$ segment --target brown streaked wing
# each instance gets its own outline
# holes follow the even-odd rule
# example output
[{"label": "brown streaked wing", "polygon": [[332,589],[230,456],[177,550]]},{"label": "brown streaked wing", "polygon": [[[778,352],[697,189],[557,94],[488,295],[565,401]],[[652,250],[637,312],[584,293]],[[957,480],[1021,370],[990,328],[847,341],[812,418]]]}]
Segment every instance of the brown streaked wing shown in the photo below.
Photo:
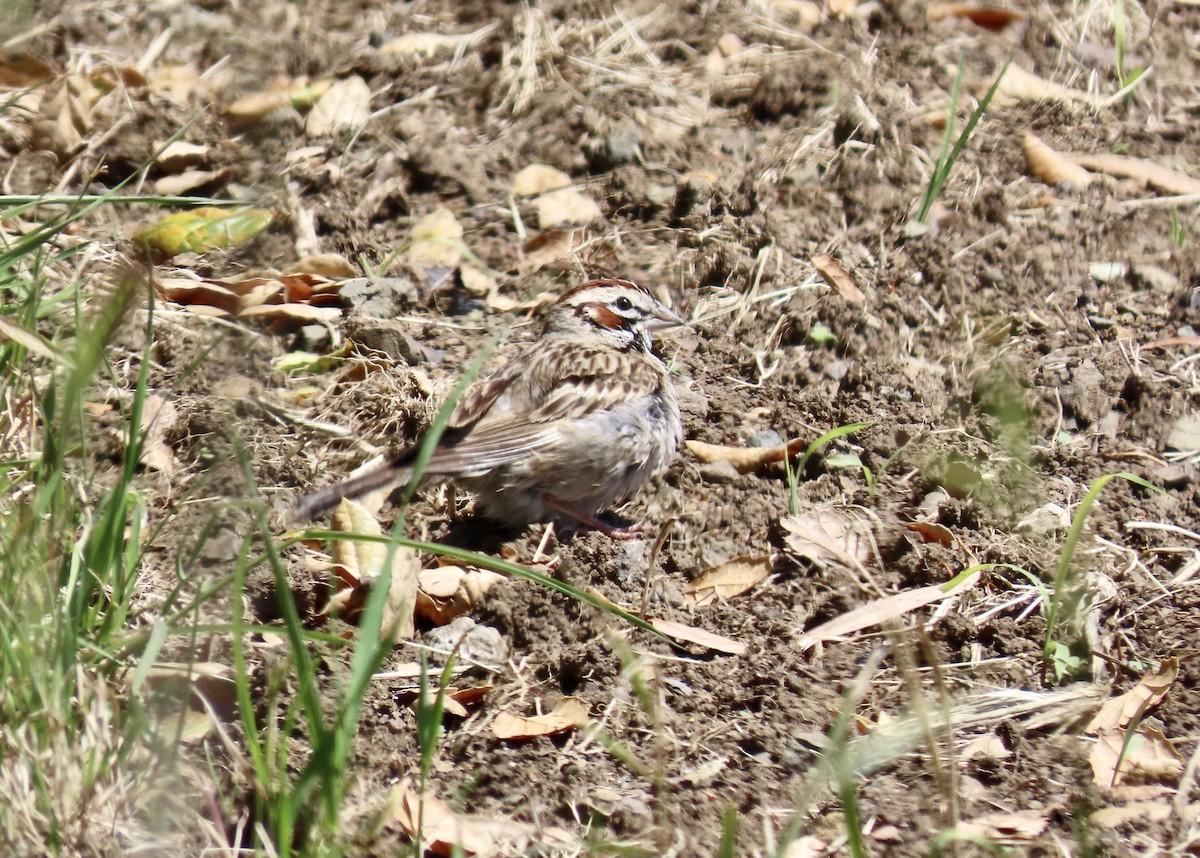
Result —
[{"label": "brown streaked wing", "polygon": [[448,425],[449,429],[459,429],[469,426],[482,418],[497,400],[517,379],[525,369],[525,355],[523,351],[491,377],[478,381],[468,389],[458,403]]},{"label": "brown streaked wing", "polygon": [[584,366],[566,367],[541,403],[530,412],[528,422],[535,424],[582,417],[595,411],[611,408],[629,400],[653,394],[664,383],[658,371],[652,366],[642,361],[635,361],[607,352],[600,352],[593,361],[586,361]]}]

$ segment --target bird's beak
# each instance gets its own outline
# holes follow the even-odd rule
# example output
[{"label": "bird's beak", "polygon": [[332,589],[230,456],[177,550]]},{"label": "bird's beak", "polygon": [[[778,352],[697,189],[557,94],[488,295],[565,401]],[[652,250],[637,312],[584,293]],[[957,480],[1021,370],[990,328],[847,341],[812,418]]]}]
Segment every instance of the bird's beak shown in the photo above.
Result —
[{"label": "bird's beak", "polygon": [[685,326],[689,323],[677,314],[660,303],[655,310],[652,317],[643,326],[650,331],[664,330],[680,326]]}]

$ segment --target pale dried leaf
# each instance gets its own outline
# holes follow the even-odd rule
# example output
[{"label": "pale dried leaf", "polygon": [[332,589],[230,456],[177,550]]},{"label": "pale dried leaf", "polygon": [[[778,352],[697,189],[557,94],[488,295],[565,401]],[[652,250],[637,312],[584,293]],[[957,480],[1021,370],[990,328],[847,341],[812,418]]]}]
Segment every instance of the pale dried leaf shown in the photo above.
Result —
[{"label": "pale dried leaf", "polygon": [[378,50],[379,54],[430,58],[441,52],[455,52],[469,48],[481,41],[496,25],[490,24],[475,31],[463,34],[407,33],[385,43]]},{"label": "pale dried leaf", "polygon": [[144,400],[140,427],[143,433],[143,443],[139,458],[141,464],[164,473],[173,473],[175,469],[175,460],[173,452],[166,442],[165,437],[178,423],[178,413],[173,403],[156,393],[146,395]]},{"label": "pale dried leaf", "polygon": [[830,14],[839,17],[845,17],[851,15],[854,11],[857,5],[857,0],[828,0]]},{"label": "pale dried leaf", "polygon": [[162,171],[170,173],[176,173],[193,168],[204,162],[208,155],[209,149],[207,145],[195,144],[180,140],[176,140],[166,145],[155,159],[155,163]]},{"label": "pale dried leaf", "polygon": [[746,644],[718,634],[681,623],[660,618],[650,617],[646,621],[658,631],[670,638],[679,642],[695,644],[715,651],[733,655],[743,655],[748,649]]},{"label": "pale dried leaf", "polygon": [[957,2],[933,2],[926,7],[927,18],[932,22],[950,18],[964,18],[979,26],[994,32],[999,32],[1011,23],[1024,20],[1026,16],[1019,10],[988,4]]},{"label": "pale dried leaf", "polygon": [[1048,825],[1048,819],[1051,808],[1021,810],[1013,812],[997,812],[984,814],[973,819],[959,824],[958,831],[1007,843],[1032,840],[1044,832]]},{"label": "pale dried leaf", "polygon": [[286,268],[284,274],[298,274],[302,273],[315,274],[333,280],[341,280],[355,277],[359,274],[357,268],[344,257],[339,254],[330,253],[307,255]]},{"label": "pale dried leaf", "polygon": [[1107,700],[1086,727],[1085,732],[1094,734],[1101,730],[1128,726],[1135,719],[1140,719],[1149,711],[1158,705],[1168,692],[1178,676],[1178,658],[1171,657],[1163,660],[1158,671],[1148,671],[1134,688],[1121,695]]},{"label": "pale dried leaf", "polygon": [[601,210],[593,199],[573,189],[564,188],[544,194],[536,199],[533,204],[537,215],[539,227],[543,230],[573,228],[585,226],[600,218],[602,214]]},{"label": "pale dried leaf", "polygon": [[930,585],[880,598],[861,606],[802,634],[797,644],[805,651],[820,642],[837,639],[863,629],[873,627],[945,598],[949,594],[938,585]]},{"label": "pale dried leaf", "polygon": [[407,253],[408,262],[418,273],[430,269],[454,269],[462,262],[463,228],[449,208],[439,207],[415,224],[412,230],[411,239],[412,244]]},{"label": "pale dried leaf", "polygon": [[713,601],[732,598],[748,591],[768,577],[772,566],[770,555],[762,556],[742,556],[704,571],[683,588],[684,600],[698,606],[705,605]]},{"label": "pale dried leaf", "polygon": [[1023,137],[1023,148],[1029,170],[1031,174],[1047,184],[1072,188],[1084,188],[1095,178],[1090,172],[1052,149],[1034,134],[1027,131]]},{"label": "pale dried leaf", "polygon": [[222,169],[213,171],[201,170],[185,170],[177,175],[165,176],[155,181],[154,189],[156,194],[162,196],[179,196],[206,185],[226,182],[233,174],[232,168],[227,167]]},{"label": "pale dried leaf", "polygon": [[179,104],[187,104],[192,94],[201,91],[207,92],[202,76],[196,69],[185,66],[164,66],[151,71],[146,75],[148,88]]},{"label": "pale dried leaf", "polygon": [[1173,810],[1171,804],[1164,802],[1136,802],[1131,804],[1104,808],[1094,811],[1088,818],[1090,822],[1102,828],[1113,829],[1117,828],[1128,822],[1143,819],[1154,821],[1165,821],[1171,817]]},{"label": "pale dried leaf", "polygon": [[464,289],[471,294],[479,296],[489,296],[497,291],[498,285],[492,277],[484,271],[468,265],[461,267],[459,273]]},{"label": "pale dried leaf", "polygon": [[[399,547],[392,554],[390,590],[384,613],[383,629],[392,630],[399,639],[412,638],[414,631],[414,609],[420,565],[419,555],[411,549]],[[388,553],[388,545],[373,541],[333,540],[331,548],[332,557],[351,577],[359,582],[358,587],[370,587],[383,571]],[[331,528],[335,531],[367,536],[381,536],[383,531],[374,515],[359,502],[344,498],[333,513]],[[356,606],[365,601],[365,591],[350,602]]]},{"label": "pale dried leaf", "polygon": [[68,159],[82,148],[93,124],[92,111],[95,99],[90,81],[82,75],[68,75],[49,86],[43,96],[36,115],[31,122],[31,144],[33,148],[51,151],[62,161]]},{"label": "pale dried leaf", "polygon": [[788,516],[780,520],[780,524],[786,533],[785,542],[792,551],[817,563],[837,563],[853,568],[859,568],[871,558],[871,549],[867,535],[870,529],[866,521],[844,510],[828,507],[814,509],[800,515]]},{"label": "pale dried leaf", "polygon": [[586,704],[576,697],[563,697],[548,714],[527,717],[519,716],[507,711],[500,712],[492,722],[492,732],[498,739],[523,739],[557,734],[582,726],[588,722],[588,713]]},{"label": "pale dried leaf", "polygon": [[1046,100],[1067,103],[1078,103],[1088,105],[1095,105],[1097,99],[1087,92],[1062,86],[1040,77],[1025,70],[1015,63],[1008,66],[997,91],[1000,95],[1023,101],[1039,101]]},{"label": "pale dried leaf", "polygon": [[793,439],[788,444],[771,447],[735,447],[690,440],[685,441],[686,448],[702,462],[708,463],[722,460],[727,461],[740,473],[745,474],[755,472],[770,464],[782,462],[786,458],[798,454],[805,446],[804,441],[800,439]]},{"label": "pale dried leaf", "polygon": [[526,272],[537,271],[568,255],[577,247],[583,243],[583,237],[578,230],[551,230],[537,234],[529,239],[522,248],[524,253],[523,268]]},{"label": "pale dried leaf", "polygon": [[514,177],[511,190],[512,194],[516,196],[534,196],[567,187],[571,184],[571,178],[564,172],[545,164],[531,164],[523,169]]},{"label": "pale dried leaf", "polygon": [[197,710],[204,707],[199,705],[201,698],[221,718],[228,719],[233,717],[237,710],[236,684],[231,666],[215,662],[157,662],[146,674],[144,685],[149,690],[169,692],[179,697],[188,696]]},{"label": "pale dried leaf", "polygon": [[856,284],[850,272],[845,269],[839,261],[829,254],[819,253],[811,256],[810,261],[825,280],[842,298],[859,305],[865,304],[866,297]]},{"label": "pale dried leaf", "polygon": [[56,74],[48,62],[40,57],[29,53],[0,54],[0,88],[11,89],[24,89],[53,79]]},{"label": "pale dried leaf", "polygon": [[437,625],[444,625],[455,618],[472,610],[491,587],[504,579],[503,575],[488,570],[466,569],[456,566],[442,566],[422,571],[419,576],[416,598],[416,613]]},{"label": "pale dried leaf", "polygon": [[825,18],[820,6],[811,0],[767,0],[768,5],[779,12],[783,13],[783,17],[789,17],[794,20],[790,21],[802,32],[808,33]]},{"label": "pale dried leaf", "polygon": [[308,115],[305,124],[306,135],[316,137],[360,129],[370,118],[371,89],[362,77],[354,75],[335,82],[324,92]]},{"label": "pale dried leaf", "polygon": [[784,851],[782,858],[822,858],[828,854],[828,845],[817,837],[809,835],[799,837],[790,843]]},{"label": "pale dried leaf", "polygon": [[1096,784],[1107,787],[1131,783],[1160,783],[1174,785],[1183,769],[1183,760],[1161,731],[1143,727],[1136,730],[1122,759],[1121,754],[1126,735],[1126,730],[1112,728],[1100,730],[1089,758]]},{"label": "pale dried leaf", "polygon": [[1179,171],[1168,168],[1144,159],[1103,153],[1097,154],[1072,153],[1067,156],[1071,161],[1085,169],[1117,177],[1134,179],[1162,192],[1179,195],[1200,194],[1200,179]]},{"label": "pale dried leaf", "polygon": [[278,320],[290,320],[304,323],[313,322],[332,322],[340,319],[342,314],[341,310],[335,307],[318,307],[307,304],[291,303],[283,304],[267,304],[247,308],[239,312],[238,316],[256,318],[272,318]]},{"label": "pale dried leaf", "polygon": [[289,107],[297,109],[304,109],[315,103],[333,84],[333,80],[323,79],[310,83],[304,78],[278,82],[269,89],[248,94],[237,99],[226,108],[224,112],[231,122],[239,126],[253,125],[277,109]]},{"label": "pale dried leaf", "polygon": [[574,843],[574,838],[565,830],[555,827],[540,828],[510,820],[455,813],[446,803],[431,795],[421,796],[411,778],[406,777],[393,790],[389,803],[389,814],[407,837],[416,838],[419,834],[427,850],[439,856],[463,854],[484,858],[526,854],[537,844],[561,848]]}]

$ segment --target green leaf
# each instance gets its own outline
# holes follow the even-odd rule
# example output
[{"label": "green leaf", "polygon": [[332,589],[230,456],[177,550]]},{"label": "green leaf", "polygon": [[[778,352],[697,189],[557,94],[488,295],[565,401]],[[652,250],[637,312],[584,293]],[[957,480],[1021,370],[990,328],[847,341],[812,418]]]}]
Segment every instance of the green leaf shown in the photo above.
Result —
[{"label": "green leaf", "polygon": [[205,207],[190,211],[171,214],[137,232],[134,237],[136,241],[169,256],[173,256],[183,252],[203,252],[213,249],[233,247],[247,242],[270,224],[274,216],[269,211],[249,208],[234,210]]}]

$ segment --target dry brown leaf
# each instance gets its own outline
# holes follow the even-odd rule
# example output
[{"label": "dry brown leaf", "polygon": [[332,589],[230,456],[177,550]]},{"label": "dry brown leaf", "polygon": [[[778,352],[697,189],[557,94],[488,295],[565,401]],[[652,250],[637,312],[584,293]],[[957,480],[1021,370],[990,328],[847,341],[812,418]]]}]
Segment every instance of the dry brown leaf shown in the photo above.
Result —
[{"label": "dry brown leaf", "polygon": [[407,33],[385,43],[378,49],[379,54],[426,58],[430,58],[441,52],[454,52],[472,47],[484,38],[496,25],[491,24],[472,32],[463,34]]},{"label": "dry brown leaf", "polygon": [[1089,758],[1096,784],[1107,787],[1130,783],[1158,783],[1174,785],[1183,769],[1183,761],[1179,754],[1161,731],[1143,727],[1136,730],[1122,759],[1122,750],[1127,731],[1113,728],[1100,730]]},{"label": "dry brown leaf", "polygon": [[492,732],[497,738],[506,740],[531,738],[552,735],[578,728],[589,722],[586,703],[575,697],[562,697],[550,712],[542,715],[527,717],[516,715],[507,711],[500,712],[492,722]]},{"label": "dry brown leaf", "polygon": [[155,160],[155,164],[163,171],[169,173],[177,173],[197,166],[205,161],[209,152],[208,146],[177,140],[165,145]]},{"label": "dry brown leaf", "polygon": [[825,280],[842,298],[859,305],[866,304],[866,296],[855,283],[851,274],[843,267],[839,261],[829,254],[819,253],[811,256],[810,261]]},{"label": "dry brown leaf", "polygon": [[780,524],[786,533],[785,542],[792,551],[817,563],[835,562],[853,568],[858,568],[871,559],[871,549],[867,535],[871,530],[865,519],[853,515],[847,511],[830,507],[813,509],[800,515],[788,516],[780,520]]},{"label": "dry brown leaf", "polygon": [[1200,194],[1200,179],[1179,171],[1168,168],[1144,159],[1103,153],[1097,154],[1072,153],[1067,156],[1071,161],[1085,169],[1117,177],[1138,180],[1155,189],[1170,194],[1185,195]]},{"label": "dry brown leaf", "polygon": [[828,5],[830,14],[835,16],[844,17],[851,15],[855,11],[857,4],[857,0],[828,0]]},{"label": "dry brown leaf", "polygon": [[0,54],[0,88],[11,89],[22,89],[52,80],[56,73],[46,60],[30,53],[13,53],[11,54]]},{"label": "dry brown leaf", "polygon": [[698,606],[706,605],[714,601],[732,598],[748,591],[768,577],[772,567],[771,556],[742,556],[704,571],[682,589],[685,601]]},{"label": "dry brown leaf", "polygon": [[1095,178],[1090,172],[1052,149],[1034,134],[1027,131],[1023,137],[1023,148],[1029,171],[1033,176],[1050,185],[1072,188],[1084,188]]},{"label": "dry brown leaf", "polygon": [[193,93],[202,92],[207,96],[211,95],[205,82],[201,75],[196,69],[185,66],[164,66],[149,72],[146,76],[147,85],[151,91],[158,93],[179,104],[187,104]]},{"label": "dry brown leaf", "polygon": [[928,21],[934,22],[948,18],[964,18],[981,27],[993,32],[1000,32],[1011,23],[1024,20],[1026,15],[1018,10],[986,4],[951,2],[933,2],[926,7]]},{"label": "dry brown leaf", "polygon": [[[383,629],[393,629],[397,639],[410,639],[414,633],[414,608],[421,561],[414,550],[398,546],[391,557],[391,584],[384,614]],[[350,589],[369,588],[384,570],[389,548],[383,543],[352,540],[333,540],[331,553],[335,563],[345,574],[340,576],[343,581],[348,579],[357,585]],[[382,536],[382,529],[373,514],[357,501],[344,498],[333,513],[331,529],[339,532],[367,536]],[[359,592],[349,604],[357,604],[365,600],[365,592]],[[344,607],[346,600],[335,604],[339,609]],[[353,613],[347,619],[353,621]]]},{"label": "dry brown leaf", "polygon": [[1025,70],[1013,62],[1008,68],[1003,77],[997,91],[999,95],[1022,101],[1039,101],[1046,100],[1067,103],[1078,103],[1088,105],[1096,105],[1097,99],[1087,92],[1062,86],[1042,78]]},{"label": "dry brown leaf", "polygon": [[585,226],[600,218],[602,213],[598,205],[588,196],[569,188],[563,188],[540,195],[533,203],[537,215],[539,227],[543,230],[574,228]]},{"label": "dry brown leaf", "polygon": [[439,207],[419,220],[413,227],[411,235],[411,245],[406,253],[409,266],[420,275],[428,287],[442,280],[461,264],[464,230],[451,211],[443,207]]},{"label": "dry brown leaf", "polygon": [[1048,825],[1048,818],[1052,808],[1029,809],[1012,812],[998,812],[985,814],[959,824],[958,830],[968,834],[1007,843],[1031,840],[1044,832]]},{"label": "dry brown leaf", "polygon": [[1115,829],[1128,822],[1141,819],[1145,819],[1153,821],[1164,821],[1170,818],[1173,811],[1171,804],[1164,802],[1136,802],[1131,804],[1104,808],[1094,811],[1088,818],[1090,822],[1102,828]]},{"label": "dry brown leaf", "polygon": [[932,522],[919,522],[906,523],[905,528],[921,535],[925,542],[933,542],[948,548],[953,547],[955,539],[953,534],[946,526]]},{"label": "dry brown leaf", "polygon": [[1158,705],[1168,692],[1178,676],[1178,660],[1173,657],[1162,660],[1158,671],[1148,671],[1134,688],[1121,695],[1107,700],[1086,727],[1085,732],[1096,733],[1102,730],[1125,727],[1136,719],[1140,720],[1146,713]]},{"label": "dry brown leaf", "polygon": [[190,663],[158,662],[148,672],[145,679],[146,688],[156,691],[167,691],[178,697],[188,695],[193,707],[199,710],[203,709],[202,701],[207,703],[218,716],[224,719],[233,718],[237,711],[236,683],[230,666],[215,662],[194,662]]},{"label": "dry brown leaf", "polygon": [[949,594],[939,586],[931,585],[909,590],[874,600],[801,634],[798,644],[802,650],[810,649],[818,643],[841,638],[856,631],[876,626],[887,621],[898,618],[912,611],[941,600]]},{"label": "dry brown leaf", "polygon": [[534,196],[567,187],[571,184],[571,178],[564,172],[545,164],[531,164],[517,173],[513,180],[511,192],[514,196]]},{"label": "dry brown leaf", "polygon": [[332,86],[333,80],[324,79],[309,83],[306,78],[277,81],[267,90],[248,94],[237,99],[224,110],[226,116],[233,124],[244,127],[255,124],[277,109],[288,107],[303,109],[311,106]]},{"label": "dry brown leaf", "polygon": [[180,196],[206,185],[224,183],[233,175],[233,168],[226,167],[222,169],[213,171],[199,170],[186,170],[176,175],[166,176],[156,180],[154,187],[156,194],[162,196]]},{"label": "dry brown leaf", "polygon": [[499,858],[503,856],[526,854],[537,844],[561,847],[575,842],[569,832],[557,827],[540,828],[510,820],[455,813],[446,803],[431,795],[422,797],[410,778],[405,777],[393,790],[389,803],[390,815],[407,837],[415,838],[419,835],[426,849],[439,856],[449,856],[457,852],[482,858]]},{"label": "dry brown leaf", "polygon": [[702,462],[708,463],[722,460],[727,461],[740,473],[744,474],[758,471],[768,465],[781,462],[787,457],[796,455],[805,448],[804,440],[794,439],[787,444],[771,447],[735,447],[690,440],[685,441],[686,448]]},{"label": "dry brown leaf", "polygon": [[340,309],[332,307],[319,307],[306,304],[292,303],[268,304],[246,308],[238,313],[239,318],[265,318],[280,321],[292,321],[301,323],[320,322],[330,322],[340,320],[342,313]]},{"label": "dry brown leaf", "polygon": [[358,269],[344,257],[339,254],[325,253],[306,256],[300,259],[285,269],[284,274],[314,274],[332,280],[341,280],[356,277],[358,273]]},{"label": "dry brown leaf", "polygon": [[524,244],[523,251],[524,255],[523,267],[526,272],[532,272],[545,267],[569,254],[577,247],[583,243],[583,237],[579,230],[549,230],[535,235]]},{"label": "dry brown leaf", "polygon": [[489,570],[467,569],[456,566],[442,566],[422,571],[419,576],[416,598],[416,613],[437,625],[444,625],[455,618],[472,610],[492,586],[504,580],[504,576]]},{"label": "dry brown leaf", "polygon": [[716,651],[732,655],[741,655],[747,652],[748,648],[746,644],[709,631],[673,621],[649,616],[646,621],[658,631],[675,641],[694,644]]},{"label": "dry brown leaf", "polygon": [[143,433],[143,443],[139,458],[140,464],[167,474],[173,473],[175,469],[175,460],[173,452],[165,440],[165,436],[172,430],[178,421],[178,413],[173,403],[156,393],[145,396],[141,415],[140,426]]},{"label": "dry brown leaf", "polygon": [[305,121],[305,131],[308,136],[315,137],[356,130],[364,126],[370,118],[371,89],[362,77],[354,75],[332,83],[315,104]]},{"label": "dry brown leaf", "polygon": [[95,96],[90,80],[81,75],[68,75],[49,86],[43,96],[36,115],[31,122],[31,144],[34,149],[43,149],[54,153],[61,161],[65,161],[81,149],[92,127],[92,112]]}]

